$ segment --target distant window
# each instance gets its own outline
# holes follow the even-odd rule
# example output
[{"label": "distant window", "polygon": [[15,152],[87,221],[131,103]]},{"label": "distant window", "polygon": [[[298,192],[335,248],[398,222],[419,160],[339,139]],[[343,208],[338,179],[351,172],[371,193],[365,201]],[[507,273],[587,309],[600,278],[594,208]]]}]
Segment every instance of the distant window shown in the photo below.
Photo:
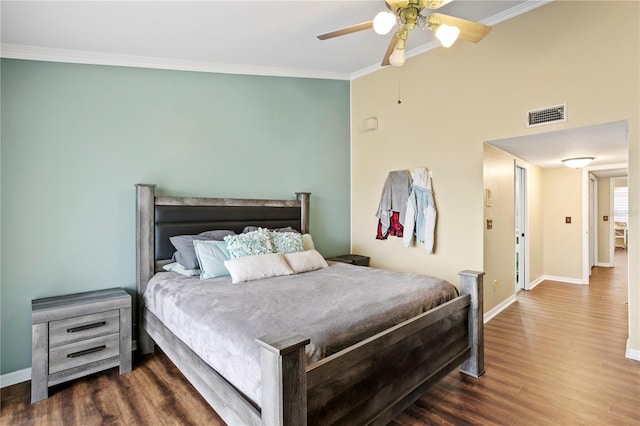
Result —
[{"label": "distant window", "polygon": [[628,187],[614,187],[614,221],[628,223]]}]

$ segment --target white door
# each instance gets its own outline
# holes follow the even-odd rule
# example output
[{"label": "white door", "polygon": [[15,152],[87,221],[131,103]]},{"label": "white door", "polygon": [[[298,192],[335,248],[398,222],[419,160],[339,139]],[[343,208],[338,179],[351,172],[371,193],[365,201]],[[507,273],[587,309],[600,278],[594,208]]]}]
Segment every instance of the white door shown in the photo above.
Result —
[{"label": "white door", "polygon": [[589,175],[589,225],[588,229],[589,235],[589,267],[590,265],[589,275],[591,275],[591,270],[595,265],[596,261],[597,237],[596,222],[597,224],[597,179],[591,172]]},{"label": "white door", "polygon": [[526,246],[527,214],[527,198],[526,175],[526,168],[520,166],[516,164],[515,169],[515,291],[523,290],[527,289],[526,265],[527,259]]}]

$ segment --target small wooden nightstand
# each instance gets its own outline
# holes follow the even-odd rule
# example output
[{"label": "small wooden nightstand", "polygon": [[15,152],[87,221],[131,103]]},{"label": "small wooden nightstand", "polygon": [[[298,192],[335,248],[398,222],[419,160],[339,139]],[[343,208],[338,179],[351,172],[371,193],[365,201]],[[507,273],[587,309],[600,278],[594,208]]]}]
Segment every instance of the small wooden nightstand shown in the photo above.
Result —
[{"label": "small wooden nightstand", "polygon": [[131,296],[121,288],[116,288],[48,298],[32,300],[32,360],[31,403],[48,398],[48,387],[119,365],[121,375],[132,370],[131,338]]},{"label": "small wooden nightstand", "polygon": [[361,266],[369,266],[370,257],[354,254],[347,254],[325,259],[328,261],[339,262],[351,264]]}]

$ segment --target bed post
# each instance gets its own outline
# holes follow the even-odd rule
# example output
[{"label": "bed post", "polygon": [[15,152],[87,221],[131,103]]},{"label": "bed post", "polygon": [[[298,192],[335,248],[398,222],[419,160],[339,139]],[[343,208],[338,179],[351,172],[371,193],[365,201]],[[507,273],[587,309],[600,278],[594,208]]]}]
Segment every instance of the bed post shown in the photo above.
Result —
[{"label": "bed post", "polygon": [[471,355],[460,367],[461,372],[471,376],[477,378],[484,373],[484,342],[483,319],[483,280],[484,272],[466,270],[459,273],[461,290],[460,291],[461,295],[470,295],[469,332],[469,345],[471,349]]},{"label": "bed post", "polygon": [[297,335],[290,334],[288,335],[267,335],[255,340],[260,345],[261,359],[261,413],[263,425],[296,426],[303,426],[307,424],[307,398],[305,346],[310,343],[310,339]]},{"label": "bed post", "polygon": [[138,326],[137,345],[141,354],[151,353],[154,349],[154,343],[144,328],[142,319],[143,307],[142,298],[147,284],[155,272],[155,238],[154,221],[155,189],[156,185],[150,184],[136,184],[137,199],[136,218],[136,243],[137,293],[137,322]]},{"label": "bed post", "polygon": [[312,193],[306,192],[296,192],[296,197],[301,203],[301,233],[306,234],[304,233],[309,233],[309,218],[310,194]]}]

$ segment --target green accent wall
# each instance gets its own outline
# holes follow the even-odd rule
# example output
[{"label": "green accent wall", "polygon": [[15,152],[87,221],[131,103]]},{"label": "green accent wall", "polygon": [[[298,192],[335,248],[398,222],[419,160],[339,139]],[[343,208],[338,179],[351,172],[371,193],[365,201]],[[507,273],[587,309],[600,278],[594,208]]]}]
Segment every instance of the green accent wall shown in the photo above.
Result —
[{"label": "green accent wall", "polygon": [[31,299],[111,287],[123,287],[133,294],[135,290],[135,183],[156,183],[159,195],[265,198],[295,198],[294,191],[311,191],[311,230],[317,249],[327,257],[348,252],[350,243],[350,83],[346,81],[219,74],[41,62],[3,59],[1,63],[1,355],[1,375],[31,367]]}]

